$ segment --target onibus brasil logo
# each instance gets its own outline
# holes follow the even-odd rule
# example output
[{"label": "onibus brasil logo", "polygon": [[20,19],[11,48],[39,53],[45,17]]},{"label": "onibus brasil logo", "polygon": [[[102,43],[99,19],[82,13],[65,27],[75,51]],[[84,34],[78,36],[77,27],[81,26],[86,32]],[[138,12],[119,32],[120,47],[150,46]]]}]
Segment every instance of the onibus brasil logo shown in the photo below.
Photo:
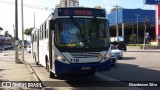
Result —
[{"label": "onibus brasil logo", "polygon": [[2,82],[1,85],[2,88],[41,88],[42,87],[42,83],[38,82]]}]

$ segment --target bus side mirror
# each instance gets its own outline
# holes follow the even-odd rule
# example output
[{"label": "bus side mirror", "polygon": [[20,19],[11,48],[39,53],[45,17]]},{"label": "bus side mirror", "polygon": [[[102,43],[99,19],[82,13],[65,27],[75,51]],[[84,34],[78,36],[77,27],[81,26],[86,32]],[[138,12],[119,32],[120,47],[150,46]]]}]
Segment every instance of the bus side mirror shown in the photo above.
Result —
[{"label": "bus side mirror", "polygon": [[55,20],[50,20],[50,25],[49,23],[50,27],[50,30],[55,30]]}]

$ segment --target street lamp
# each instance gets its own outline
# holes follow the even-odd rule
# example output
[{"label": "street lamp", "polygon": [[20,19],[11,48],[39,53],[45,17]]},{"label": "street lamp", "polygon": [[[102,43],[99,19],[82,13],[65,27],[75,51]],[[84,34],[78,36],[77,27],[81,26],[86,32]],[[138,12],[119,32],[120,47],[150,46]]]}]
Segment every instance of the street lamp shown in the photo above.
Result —
[{"label": "street lamp", "polygon": [[22,25],[22,61],[24,61],[24,24],[23,11],[23,0],[21,0],[21,13]]},{"label": "street lamp", "polygon": [[119,42],[119,31],[118,28],[119,30],[118,23],[118,9],[121,7],[117,5],[118,6],[114,6],[116,9],[116,32],[117,42]]},{"label": "street lamp", "polygon": [[34,29],[35,27],[35,11],[34,13]]},{"label": "street lamp", "polygon": [[18,37],[18,2],[19,1],[15,0],[15,63],[21,63],[18,57],[18,46],[19,42]]},{"label": "street lamp", "polygon": [[145,27],[144,32],[144,38],[143,47],[143,51],[145,48],[145,44],[146,40],[145,35],[146,37],[146,32],[148,20],[148,17],[146,15],[144,23]]},{"label": "street lamp", "polygon": [[137,17],[137,45],[138,43],[138,22],[139,24],[138,18],[140,14],[135,14]]}]

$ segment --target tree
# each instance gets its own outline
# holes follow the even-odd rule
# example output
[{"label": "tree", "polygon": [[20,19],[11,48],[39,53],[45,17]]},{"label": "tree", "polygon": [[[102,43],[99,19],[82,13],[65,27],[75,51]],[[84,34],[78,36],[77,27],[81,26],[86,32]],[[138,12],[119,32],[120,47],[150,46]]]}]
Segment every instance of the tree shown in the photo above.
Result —
[{"label": "tree", "polygon": [[25,33],[27,36],[31,36],[31,33],[34,28],[29,28],[25,29],[24,35]]},{"label": "tree", "polygon": [[9,31],[5,31],[4,36],[5,37],[10,37],[13,42],[14,40],[14,39],[12,35],[7,32]]},{"label": "tree", "polygon": [[137,39],[138,38],[136,34],[132,34],[131,36],[130,34],[130,41],[134,42],[135,44]]},{"label": "tree", "polygon": [[4,36],[7,37],[12,37],[12,35],[7,32],[9,31],[5,31]]},{"label": "tree", "polygon": [[4,30],[2,29],[4,28],[0,27],[0,31]]},{"label": "tree", "polygon": [[0,32],[3,30],[3,29],[4,28],[0,27]]}]

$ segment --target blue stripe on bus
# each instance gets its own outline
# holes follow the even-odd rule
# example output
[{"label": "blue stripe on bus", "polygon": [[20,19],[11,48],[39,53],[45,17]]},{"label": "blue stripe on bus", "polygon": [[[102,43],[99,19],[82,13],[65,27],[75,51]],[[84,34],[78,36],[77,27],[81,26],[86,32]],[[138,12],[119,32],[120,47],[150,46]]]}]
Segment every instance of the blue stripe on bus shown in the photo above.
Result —
[{"label": "blue stripe on bus", "polygon": [[[106,61],[101,63],[91,63],[77,64],[78,63],[74,64],[67,64],[60,62],[57,60],[55,60],[55,74],[59,75],[60,74],[67,74],[82,73],[94,72],[101,71],[107,71],[111,69],[111,59],[110,59]],[[86,67],[90,67],[92,69],[88,70],[83,70],[81,69]]]}]

